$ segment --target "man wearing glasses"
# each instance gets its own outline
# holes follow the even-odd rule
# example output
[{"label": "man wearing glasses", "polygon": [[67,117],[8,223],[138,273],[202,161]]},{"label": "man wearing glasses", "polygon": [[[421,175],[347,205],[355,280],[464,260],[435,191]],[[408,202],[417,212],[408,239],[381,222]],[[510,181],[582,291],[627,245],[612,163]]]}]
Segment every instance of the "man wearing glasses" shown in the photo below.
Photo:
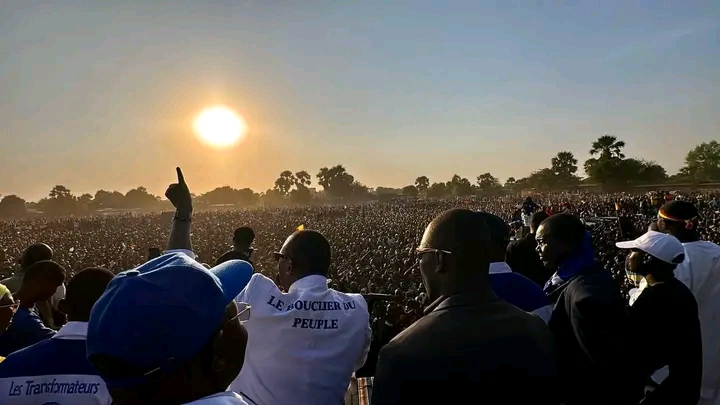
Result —
[{"label": "man wearing glasses", "polygon": [[460,209],[447,211],[434,219],[427,228],[417,251],[423,282],[432,303],[425,309],[425,316],[397,336],[381,350],[376,371],[371,403],[377,405],[428,403],[445,403],[458,398],[475,398],[485,404],[550,404],[556,370],[554,345],[549,329],[540,318],[525,312],[499,298],[493,291],[489,278],[491,240],[485,216],[481,213]]},{"label": "man wearing glasses", "polygon": [[277,284],[260,273],[254,274],[247,286],[236,299],[253,306],[253,317],[246,325],[249,337],[245,366],[238,377],[230,386],[230,390],[239,393],[250,402],[257,405],[336,405],[342,403],[353,373],[364,365],[370,345],[371,334],[367,304],[360,294],[347,294],[328,288],[328,276],[331,259],[330,244],[322,234],[311,230],[298,230],[289,237],[275,257],[278,263]]}]

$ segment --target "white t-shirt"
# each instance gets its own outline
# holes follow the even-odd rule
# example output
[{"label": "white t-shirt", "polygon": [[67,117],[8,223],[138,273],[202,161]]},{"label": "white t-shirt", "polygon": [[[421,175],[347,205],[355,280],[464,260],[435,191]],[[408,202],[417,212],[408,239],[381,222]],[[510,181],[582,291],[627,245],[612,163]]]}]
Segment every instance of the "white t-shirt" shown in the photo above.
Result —
[{"label": "white t-shirt", "polygon": [[360,294],[346,294],[328,288],[326,278],[319,275],[307,276],[295,282],[286,293],[282,293],[272,280],[260,274],[254,274],[249,283],[237,298],[237,302],[246,302],[252,306],[249,321],[245,323],[249,338],[243,369],[228,390],[242,394],[248,402],[259,405],[337,405],[342,403],[352,374],[364,364],[370,346],[371,334],[367,304]]},{"label": "white t-shirt", "polygon": [[720,315],[720,246],[707,241],[683,243],[685,251],[685,260],[675,270],[676,278],[681,281],[691,290],[697,301],[702,340],[703,362],[703,372],[700,404],[720,404],[720,326],[718,322]]},{"label": "white t-shirt", "polygon": [[242,397],[238,395],[233,392],[223,392],[217,394],[194,401],[184,405],[248,405],[246,401]]}]

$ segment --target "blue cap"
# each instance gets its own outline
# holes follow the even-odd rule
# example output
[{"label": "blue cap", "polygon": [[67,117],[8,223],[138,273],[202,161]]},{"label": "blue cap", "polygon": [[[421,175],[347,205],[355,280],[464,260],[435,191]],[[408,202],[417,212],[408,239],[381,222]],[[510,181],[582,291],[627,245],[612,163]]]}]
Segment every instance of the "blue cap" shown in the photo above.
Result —
[{"label": "blue cap", "polygon": [[[154,259],[135,269],[120,273],[110,282],[105,292],[95,304],[90,315],[87,336],[87,355],[103,354],[114,357],[148,372],[154,369],[168,367],[169,363],[184,364],[195,357],[219,328],[228,304],[235,299],[248,283],[253,273],[253,268],[248,262],[237,260],[227,261],[209,270],[183,253],[169,253]],[[110,386],[125,385],[123,381],[104,380]]]}]

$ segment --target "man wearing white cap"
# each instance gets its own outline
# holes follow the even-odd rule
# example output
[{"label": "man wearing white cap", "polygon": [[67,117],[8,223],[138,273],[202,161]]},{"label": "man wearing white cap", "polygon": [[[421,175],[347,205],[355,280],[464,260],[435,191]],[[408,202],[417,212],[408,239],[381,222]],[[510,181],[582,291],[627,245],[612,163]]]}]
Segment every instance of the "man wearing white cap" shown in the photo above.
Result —
[{"label": "man wearing white cap", "polygon": [[[673,275],[676,266],[684,260],[685,253],[682,243],[673,236],[651,230],[635,240],[615,243],[618,248],[631,250],[626,259],[626,270],[630,280],[635,275],[641,278],[639,292],[634,298],[628,311],[629,319],[628,341],[636,343],[638,348],[631,365],[636,370],[639,386],[649,381],[651,376],[658,384],[649,384],[654,387],[646,393],[642,404],[694,404],[698,403],[702,376],[702,344],[697,303],[691,291]],[[665,373],[664,379],[659,381],[658,375]],[[660,368],[670,372],[656,373]]]}]

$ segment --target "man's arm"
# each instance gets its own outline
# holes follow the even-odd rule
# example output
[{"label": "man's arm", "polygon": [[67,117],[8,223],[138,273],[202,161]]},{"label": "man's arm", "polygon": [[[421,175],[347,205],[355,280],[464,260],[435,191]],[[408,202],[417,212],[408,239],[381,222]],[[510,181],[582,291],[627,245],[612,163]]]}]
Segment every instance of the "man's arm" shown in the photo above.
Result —
[{"label": "man's arm", "polygon": [[356,371],[363,367],[367,360],[368,353],[369,353],[372,341],[372,331],[370,323],[368,318],[367,326],[365,330],[365,337],[364,346],[362,351],[358,359],[355,364],[355,371]]},{"label": "man's arm", "polygon": [[178,182],[170,185],[165,194],[176,209],[175,215],[173,220],[170,234],[167,245],[167,250],[183,250],[192,251],[191,232],[191,218],[193,209],[191,196],[183,174],[180,168],[176,168]]}]

